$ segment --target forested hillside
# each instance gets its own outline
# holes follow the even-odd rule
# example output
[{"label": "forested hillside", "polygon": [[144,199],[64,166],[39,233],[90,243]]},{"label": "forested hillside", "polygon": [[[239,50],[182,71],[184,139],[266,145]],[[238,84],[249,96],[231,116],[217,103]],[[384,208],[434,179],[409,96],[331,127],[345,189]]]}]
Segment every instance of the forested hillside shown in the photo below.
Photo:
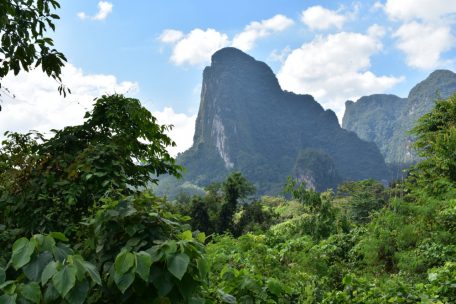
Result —
[{"label": "forested hillside", "polygon": [[152,176],[167,174],[179,176],[181,169],[165,150],[174,143],[164,133],[166,126],[158,125],[154,117],[135,99],[112,95],[99,98],[92,112],[87,113],[83,124],[56,130],[50,139],[33,132],[27,134],[7,133],[0,150],[0,303],[456,303],[456,95],[437,102],[433,110],[421,118],[413,131],[417,139],[415,146],[422,161],[412,168],[406,180],[386,187],[374,180],[343,183],[333,190],[318,193],[293,179],[288,180],[284,196],[256,198],[253,185],[239,172],[232,173],[220,183],[209,184],[203,196],[181,196],[172,203],[144,189],[147,184],[157,182]]}]

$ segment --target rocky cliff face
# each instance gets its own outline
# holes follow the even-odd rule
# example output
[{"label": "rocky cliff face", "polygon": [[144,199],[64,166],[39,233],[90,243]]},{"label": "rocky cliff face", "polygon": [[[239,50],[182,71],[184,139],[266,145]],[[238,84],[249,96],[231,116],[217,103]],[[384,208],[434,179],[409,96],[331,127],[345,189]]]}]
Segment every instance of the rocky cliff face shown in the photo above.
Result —
[{"label": "rocky cliff face", "polygon": [[368,141],[375,142],[384,156],[387,163],[403,165],[409,164],[418,161],[412,147],[413,139],[407,132],[412,129],[419,117],[427,113],[433,108],[436,99],[441,98],[447,98],[456,92],[456,74],[447,70],[437,70],[429,75],[426,79],[415,86],[410,92],[407,98],[400,98],[393,95],[378,94],[360,98],[356,103],[349,101],[346,102],[346,109],[343,120],[343,128],[354,132],[361,138]]},{"label": "rocky cliff face", "polygon": [[[196,124],[193,146],[178,157],[178,162],[187,169],[183,179],[199,185],[204,185],[222,179],[231,170],[240,171],[255,184],[260,193],[279,193],[288,176],[299,174],[311,181],[318,190],[323,190],[341,180],[356,180],[369,178],[386,179],[387,171],[382,157],[375,144],[362,141],[352,132],[348,132],[340,127],[336,116],[331,110],[325,110],[309,95],[298,95],[282,90],[272,70],[265,64],[234,48],[224,48],[213,55],[211,65],[204,70],[200,106]],[[302,158],[308,155],[313,156],[317,162],[307,162]],[[325,166],[320,173],[316,165],[323,162]],[[301,153],[305,149],[313,149],[314,153]]]}]

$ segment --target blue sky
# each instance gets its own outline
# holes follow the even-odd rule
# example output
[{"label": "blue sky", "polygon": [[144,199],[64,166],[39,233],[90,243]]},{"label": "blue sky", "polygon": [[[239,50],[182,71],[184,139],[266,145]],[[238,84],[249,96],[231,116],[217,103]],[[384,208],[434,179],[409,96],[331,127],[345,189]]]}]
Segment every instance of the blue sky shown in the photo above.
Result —
[{"label": "blue sky", "polygon": [[233,45],[271,66],[284,89],[298,93],[310,93],[326,108],[333,109],[342,118],[345,100],[375,93],[391,93],[405,97],[412,86],[438,68],[455,69],[456,49],[456,0],[311,1],[303,0],[240,0],[224,1],[194,0],[154,1],[138,0],[132,1],[62,0],[56,32],[52,34],[56,47],[68,57],[68,66],[64,73],[64,80],[75,93],[64,102],[54,91],[55,83],[38,73],[5,79],[19,100],[5,102],[5,111],[0,112],[0,132],[9,129],[17,130],[38,129],[42,131],[82,121],[79,115],[89,108],[94,97],[107,92],[124,92],[139,99],[164,123],[176,125],[171,135],[179,144],[173,153],[186,149],[191,143],[195,118],[198,109],[202,70],[210,61],[210,55],[220,47]]}]

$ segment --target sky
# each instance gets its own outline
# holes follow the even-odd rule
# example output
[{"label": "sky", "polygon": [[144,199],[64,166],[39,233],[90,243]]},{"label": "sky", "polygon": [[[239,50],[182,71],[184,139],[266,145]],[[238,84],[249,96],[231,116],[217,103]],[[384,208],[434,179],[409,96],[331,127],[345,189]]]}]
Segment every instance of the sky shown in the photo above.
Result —
[{"label": "sky", "polygon": [[198,111],[203,68],[210,64],[210,56],[221,47],[233,46],[268,64],[276,74],[283,89],[301,94],[312,94],[325,109],[332,109],[342,120],[345,101],[376,93],[391,93],[405,98],[410,89],[436,69],[456,70],[456,0],[384,0],[362,1],[262,0],[232,0],[228,1],[204,0],[111,0],[107,1],[87,0],[61,0],[61,8],[56,12],[61,18],[56,24],[56,31],[48,34],[54,39],[55,47],[66,55],[68,62],[63,71],[63,82],[73,91],[69,97],[64,98],[57,93],[58,84],[37,70],[28,73],[22,72],[17,76],[8,75],[1,83],[16,96],[13,100],[3,93],[0,117],[0,132],[38,130],[49,135],[49,130],[82,123],[85,111],[92,109],[93,99],[104,94],[120,93],[139,99],[157,118],[159,123],[175,125],[169,135],[178,145],[169,151],[174,155],[189,148],[192,143],[196,115]]}]

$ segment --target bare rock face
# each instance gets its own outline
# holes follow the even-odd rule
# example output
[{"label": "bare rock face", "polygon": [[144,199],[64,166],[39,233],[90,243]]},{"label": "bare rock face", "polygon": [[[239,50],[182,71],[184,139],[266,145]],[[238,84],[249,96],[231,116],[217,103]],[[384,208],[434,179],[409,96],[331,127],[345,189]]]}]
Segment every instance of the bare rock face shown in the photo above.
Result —
[{"label": "bare rock face", "polygon": [[378,148],[372,143],[365,142],[352,132],[348,132],[340,127],[336,115],[330,110],[325,110],[309,95],[298,95],[282,90],[272,70],[265,64],[235,48],[225,48],[212,55],[212,64],[204,69],[200,106],[196,124],[193,147],[178,156],[178,162],[186,168],[183,180],[202,186],[221,180],[232,170],[239,171],[254,183],[260,193],[279,193],[288,176],[292,175],[296,162],[302,150],[309,148],[318,150],[332,161],[332,172],[327,176],[321,175],[317,167],[313,166],[311,170],[315,188],[321,190],[334,185],[336,180],[385,179],[387,175],[386,167]]}]

